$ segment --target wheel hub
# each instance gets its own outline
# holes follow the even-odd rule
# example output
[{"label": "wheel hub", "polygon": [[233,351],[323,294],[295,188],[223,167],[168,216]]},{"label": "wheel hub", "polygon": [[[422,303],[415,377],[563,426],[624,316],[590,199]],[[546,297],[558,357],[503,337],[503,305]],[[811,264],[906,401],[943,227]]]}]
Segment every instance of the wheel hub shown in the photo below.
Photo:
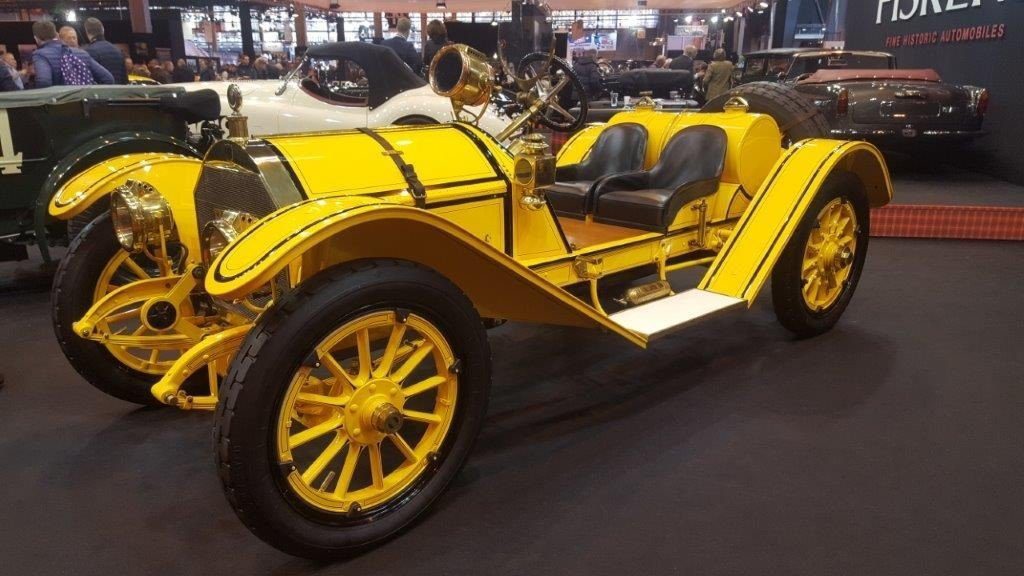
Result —
[{"label": "wheel hub", "polygon": [[398,385],[387,379],[375,379],[357,389],[344,410],[344,429],[351,440],[356,443],[365,445],[379,443],[385,436],[399,432],[404,422],[401,410],[405,400]]},{"label": "wheel hub", "polygon": [[165,300],[156,300],[146,305],[144,316],[147,325],[150,329],[158,331],[166,330],[172,328],[175,324],[177,320],[177,310],[172,302]]},{"label": "wheel hub", "polygon": [[822,209],[817,218],[817,226],[810,235],[805,250],[803,269],[803,293],[806,304],[814,311],[823,310],[836,302],[843,290],[851,270],[857,245],[857,235],[858,231],[855,211],[850,203],[841,199],[835,199]]}]

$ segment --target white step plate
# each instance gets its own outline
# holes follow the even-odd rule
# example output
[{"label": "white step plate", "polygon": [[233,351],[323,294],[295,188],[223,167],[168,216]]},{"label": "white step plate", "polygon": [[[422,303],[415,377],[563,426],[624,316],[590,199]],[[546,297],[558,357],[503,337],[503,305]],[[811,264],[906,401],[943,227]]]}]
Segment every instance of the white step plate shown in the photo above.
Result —
[{"label": "white step plate", "polygon": [[696,321],[746,305],[747,301],[698,289],[692,289],[636,307],[627,309],[611,315],[610,319],[624,327],[650,340],[670,333]]}]

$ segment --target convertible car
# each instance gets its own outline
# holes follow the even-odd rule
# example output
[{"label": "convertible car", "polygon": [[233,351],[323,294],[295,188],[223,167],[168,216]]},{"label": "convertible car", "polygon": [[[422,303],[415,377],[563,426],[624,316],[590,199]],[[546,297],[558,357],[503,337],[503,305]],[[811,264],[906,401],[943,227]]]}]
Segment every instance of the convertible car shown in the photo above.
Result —
[{"label": "convertible car", "polygon": [[[439,124],[454,120],[454,112],[450,101],[433,93],[425,80],[416,74],[388,47],[361,42],[341,42],[318,45],[310,48],[300,66],[280,80],[249,80],[236,82],[245,100],[250,132],[257,135],[372,127],[391,125]],[[494,106],[483,111],[480,125],[487,132],[497,135],[509,122]],[[226,94],[229,82],[182,83],[186,90],[213,88],[222,98],[222,108],[227,110]]]},{"label": "convertible car", "polygon": [[767,80],[781,82],[793,86],[823,112],[830,125],[830,134],[836,138],[869,140],[883,146],[930,141],[955,141],[971,139],[983,134],[982,125],[989,103],[989,92],[981,87],[955,85],[943,82],[938,73],[930,69],[898,69],[894,55],[882,52],[844,51],[812,49],[775,49],[746,55],[739,82],[743,84]]}]

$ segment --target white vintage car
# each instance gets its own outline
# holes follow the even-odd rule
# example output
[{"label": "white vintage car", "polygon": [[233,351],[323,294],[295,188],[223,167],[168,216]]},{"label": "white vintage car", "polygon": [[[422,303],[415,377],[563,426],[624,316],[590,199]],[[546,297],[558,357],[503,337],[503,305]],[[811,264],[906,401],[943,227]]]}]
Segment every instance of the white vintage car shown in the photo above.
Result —
[{"label": "white vintage car", "polygon": [[[395,124],[426,124],[452,122],[455,118],[451,101],[434,93],[425,80],[416,74],[389,48],[361,42],[340,42],[314,46],[308,50],[301,65],[281,80],[248,80],[225,82],[208,82],[181,84],[189,91],[212,88],[221,96],[222,110],[228,111],[227,88],[231,83],[238,84],[244,98],[249,130],[254,135],[261,135],[385,126]],[[510,122],[494,107],[486,111],[479,126],[493,135],[499,132]]]}]

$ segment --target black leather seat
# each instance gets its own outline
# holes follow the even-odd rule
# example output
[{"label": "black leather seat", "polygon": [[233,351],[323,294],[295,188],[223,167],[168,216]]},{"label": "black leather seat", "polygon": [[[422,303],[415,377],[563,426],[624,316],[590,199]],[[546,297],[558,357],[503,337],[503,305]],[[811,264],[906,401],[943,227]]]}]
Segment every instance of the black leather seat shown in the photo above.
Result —
[{"label": "black leather seat", "polygon": [[649,171],[641,171],[613,176],[601,181],[595,188],[595,221],[648,230],[666,231],[682,207],[693,200],[712,194],[717,190],[723,169],[727,145],[726,132],[717,126],[702,125],[685,128],[673,136],[665,148],[657,164]]},{"label": "black leather seat", "polygon": [[557,168],[556,183],[546,188],[545,193],[556,214],[581,218],[593,210],[593,188],[605,177],[616,174],[630,172],[642,169],[647,145],[647,129],[641,125],[634,123],[623,123],[608,127],[600,134],[587,158],[580,163]]}]

